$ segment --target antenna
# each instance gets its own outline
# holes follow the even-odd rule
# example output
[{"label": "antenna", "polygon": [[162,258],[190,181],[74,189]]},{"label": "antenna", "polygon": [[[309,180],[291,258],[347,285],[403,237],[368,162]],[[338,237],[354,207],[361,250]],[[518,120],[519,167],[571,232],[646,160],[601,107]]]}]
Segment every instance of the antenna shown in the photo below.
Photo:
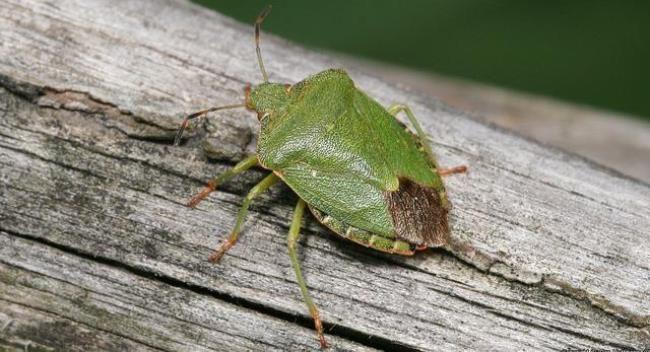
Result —
[{"label": "antenna", "polygon": [[259,46],[260,38],[260,33],[261,25],[267,15],[270,13],[272,6],[268,5],[258,16],[255,22],[255,38],[257,58],[264,82],[268,82],[268,75],[265,69],[261,55],[260,44]]},{"label": "antenna", "polygon": [[174,141],[174,145],[177,146],[180,144],[184,130],[188,127],[190,120],[203,116],[208,113],[219,110],[228,109],[234,108],[245,107],[245,104],[235,104],[229,105],[224,106],[214,107],[196,112],[186,116],[181,125],[175,137]]}]

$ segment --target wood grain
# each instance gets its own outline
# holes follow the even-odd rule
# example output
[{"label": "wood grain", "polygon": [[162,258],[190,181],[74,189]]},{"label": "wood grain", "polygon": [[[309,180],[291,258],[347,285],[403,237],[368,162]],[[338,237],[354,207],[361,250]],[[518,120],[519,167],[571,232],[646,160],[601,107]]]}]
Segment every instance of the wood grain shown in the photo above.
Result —
[{"label": "wood grain", "polygon": [[[259,82],[250,27],[185,2],[11,1],[0,3],[0,27],[4,36],[0,48],[0,161],[1,299],[0,321],[0,341],[4,346],[39,345],[53,349],[138,350],[192,350],[305,349],[318,347],[288,259],[285,240],[295,196],[281,185],[254,203],[242,239],[217,266],[205,261],[211,250],[230,229],[243,194],[265,173],[256,169],[229,182],[193,211],[183,204],[207,180],[253,150],[258,123],[251,113],[240,111],[216,114],[196,129],[182,148],[170,145],[182,114],[210,106],[242,101],[244,84]],[[565,348],[640,348],[650,345],[650,187],[577,157],[487,125],[428,96],[417,95],[358,71],[349,71],[360,87],[383,103],[402,102],[410,105],[433,140],[433,147],[443,165],[469,164],[469,174],[446,179],[454,206],[451,217],[454,246],[450,252],[432,251],[408,259],[378,254],[337,238],[309,219],[300,244],[301,260],[308,285],[322,312],[328,337],[338,349],[445,350],[557,350]],[[271,36],[263,36],[263,52],[272,81],[293,82],[339,63]]]}]

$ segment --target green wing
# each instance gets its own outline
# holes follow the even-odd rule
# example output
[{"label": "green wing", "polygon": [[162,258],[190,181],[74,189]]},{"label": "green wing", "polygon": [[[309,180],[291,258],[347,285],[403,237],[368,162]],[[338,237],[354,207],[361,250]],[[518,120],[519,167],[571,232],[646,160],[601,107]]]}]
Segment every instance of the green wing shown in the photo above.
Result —
[{"label": "green wing", "polygon": [[292,87],[292,102],[283,114],[262,119],[262,128],[258,145],[258,155],[263,166],[276,171],[291,188],[309,204],[353,226],[389,237],[395,236],[391,215],[385,193],[398,191],[400,179],[407,178],[417,183],[440,191],[443,187],[439,177],[433,170],[425,154],[418,150],[416,139],[398,121],[376,102],[357,89],[345,72],[338,70],[328,70],[313,76]]},{"label": "green wing", "polygon": [[280,171],[282,179],[302,198],[309,204],[322,211],[357,227],[387,237],[394,237],[394,232],[382,190],[376,186],[357,176],[321,168],[316,168],[304,162],[284,168]]}]

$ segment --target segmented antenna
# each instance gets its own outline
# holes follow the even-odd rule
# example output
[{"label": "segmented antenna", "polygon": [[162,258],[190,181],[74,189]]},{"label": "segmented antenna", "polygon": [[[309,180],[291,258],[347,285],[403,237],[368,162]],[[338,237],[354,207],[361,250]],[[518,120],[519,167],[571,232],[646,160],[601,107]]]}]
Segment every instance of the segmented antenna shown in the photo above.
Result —
[{"label": "segmented antenna", "polygon": [[255,37],[257,58],[264,82],[268,82],[268,75],[265,69],[261,55],[260,42],[260,33],[261,25],[267,15],[270,13],[272,6],[268,5],[258,16],[255,22]]},{"label": "segmented antenna", "polygon": [[177,146],[180,144],[184,130],[189,126],[190,120],[200,117],[210,112],[226,109],[245,107],[245,104],[235,104],[233,105],[229,105],[214,107],[196,112],[186,116],[181,125],[175,137],[174,141],[174,145]]}]

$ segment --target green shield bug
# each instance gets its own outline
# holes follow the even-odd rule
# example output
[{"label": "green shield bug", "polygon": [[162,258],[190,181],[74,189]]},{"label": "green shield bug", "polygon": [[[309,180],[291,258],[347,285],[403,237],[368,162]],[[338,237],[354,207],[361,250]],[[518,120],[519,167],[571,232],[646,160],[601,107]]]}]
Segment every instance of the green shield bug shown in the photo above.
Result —
[{"label": "green shield bug", "polygon": [[[251,201],[277,182],[285,182],[299,197],[288,234],[288,251],[303,298],[313,319],[321,347],[327,346],[319,313],[309,294],[299,266],[296,245],[305,207],[309,209],[318,221],[340,236],[375,250],[400,255],[412,255],[417,251],[432,247],[443,247],[450,241],[447,216],[450,206],[441,177],[445,175],[467,171],[465,166],[443,169],[439,168],[422,129],[410,109],[404,105],[394,105],[386,109],[358,89],[345,71],[331,69],[315,74],[294,85],[270,82],[262,61],[259,40],[261,23],[270,10],[270,5],[256,18],[255,35],[257,59],[263,79],[262,83],[246,90],[245,103],[211,108],[187,115],[176,136],[175,145],[179,145],[184,130],[191,120],[218,110],[243,107],[256,112],[261,126],[256,153],[246,158],[227,171],[211,180],[205,188],[190,200],[187,206],[194,207],[220,184],[254,166],[259,166],[272,172],[250,190],[239,211],[234,228],[227,239],[216,248],[209,260],[215,263],[236,243]],[[403,111],[415,129],[413,134],[393,116]]]}]

